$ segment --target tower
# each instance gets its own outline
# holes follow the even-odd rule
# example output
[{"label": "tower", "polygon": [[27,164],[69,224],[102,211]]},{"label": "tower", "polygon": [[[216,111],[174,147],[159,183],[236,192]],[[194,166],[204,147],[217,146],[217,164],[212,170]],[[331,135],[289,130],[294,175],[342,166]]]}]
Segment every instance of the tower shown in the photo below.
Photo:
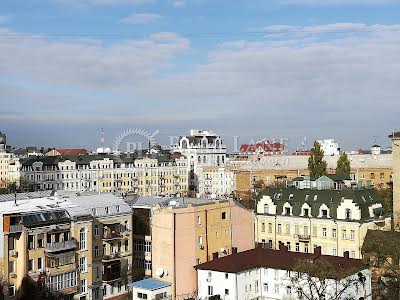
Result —
[{"label": "tower", "polygon": [[394,133],[388,136],[392,139],[392,153],[393,175],[393,208],[394,230],[400,230],[400,132],[392,132]]}]

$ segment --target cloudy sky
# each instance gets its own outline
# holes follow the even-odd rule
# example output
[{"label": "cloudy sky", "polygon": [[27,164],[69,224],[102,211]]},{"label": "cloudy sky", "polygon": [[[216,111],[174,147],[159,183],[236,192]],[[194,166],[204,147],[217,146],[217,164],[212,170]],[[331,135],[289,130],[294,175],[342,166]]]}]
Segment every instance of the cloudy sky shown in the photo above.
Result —
[{"label": "cloudy sky", "polygon": [[159,128],[157,139],[161,144],[168,144],[168,136],[184,134],[191,128],[212,129],[224,136],[228,144],[232,144],[233,136],[239,136],[241,142],[262,138],[287,138],[292,149],[298,147],[305,136],[309,142],[316,138],[334,138],[346,149],[368,147],[376,141],[383,145],[388,145],[387,134],[395,128],[400,129],[400,0],[249,0],[245,1],[201,0],[1,0],[0,13],[0,131],[7,133],[9,143],[15,146],[33,145],[42,146],[96,148],[99,144],[101,127],[105,130],[106,142],[111,145],[120,132],[127,128],[141,128],[153,132]]}]

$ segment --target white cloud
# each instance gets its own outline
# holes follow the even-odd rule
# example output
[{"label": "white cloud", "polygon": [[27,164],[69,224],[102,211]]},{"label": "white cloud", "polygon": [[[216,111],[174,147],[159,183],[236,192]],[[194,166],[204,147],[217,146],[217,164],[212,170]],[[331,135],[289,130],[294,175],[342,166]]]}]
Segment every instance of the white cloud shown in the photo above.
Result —
[{"label": "white cloud", "polygon": [[13,17],[12,15],[0,15],[0,24],[6,23],[10,21]]},{"label": "white cloud", "polygon": [[172,6],[177,7],[182,7],[186,6],[186,0],[169,0],[169,2]]},{"label": "white cloud", "polygon": [[152,13],[134,13],[120,20],[120,23],[129,24],[147,24],[156,22],[162,19],[163,18],[161,15]]},{"label": "white cloud", "polygon": [[120,5],[141,5],[146,4],[153,3],[157,0],[53,0],[59,3],[64,5],[68,5],[76,7],[80,7],[99,6]]}]

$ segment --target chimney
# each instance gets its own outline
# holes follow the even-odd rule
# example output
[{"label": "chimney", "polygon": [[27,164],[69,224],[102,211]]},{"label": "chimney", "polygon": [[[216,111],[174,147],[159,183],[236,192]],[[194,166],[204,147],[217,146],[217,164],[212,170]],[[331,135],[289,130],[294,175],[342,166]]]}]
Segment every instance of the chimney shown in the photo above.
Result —
[{"label": "chimney", "polygon": [[314,248],[314,252],[315,256],[321,256],[322,250],[321,251],[321,246],[316,247]]},{"label": "chimney", "polygon": [[345,251],[343,254],[344,258],[349,258],[349,251]]}]

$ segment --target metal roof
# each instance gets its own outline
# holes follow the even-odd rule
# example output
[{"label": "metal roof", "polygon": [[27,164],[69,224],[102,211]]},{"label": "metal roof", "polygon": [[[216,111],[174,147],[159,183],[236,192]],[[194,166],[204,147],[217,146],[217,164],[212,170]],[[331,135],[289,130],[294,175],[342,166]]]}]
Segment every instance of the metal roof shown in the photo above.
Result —
[{"label": "metal roof", "polygon": [[151,291],[171,286],[171,283],[163,281],[153,278],[149,278],[139,281],[133,282],[128,284],[128,286],[138,288],[147,290]]}]

